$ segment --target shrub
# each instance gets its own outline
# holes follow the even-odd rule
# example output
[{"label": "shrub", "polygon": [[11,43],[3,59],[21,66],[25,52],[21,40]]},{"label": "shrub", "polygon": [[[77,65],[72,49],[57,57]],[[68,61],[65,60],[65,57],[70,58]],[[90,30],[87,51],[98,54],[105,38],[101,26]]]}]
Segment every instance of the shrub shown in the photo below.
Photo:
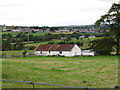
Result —
[{"label": "shrub", "polygon": [[48,44],[54,44],[54,42],[48,42]]},{"label": "shrub", "polygon": [[66,42],[60,42],[57,44],[66,44]]}]

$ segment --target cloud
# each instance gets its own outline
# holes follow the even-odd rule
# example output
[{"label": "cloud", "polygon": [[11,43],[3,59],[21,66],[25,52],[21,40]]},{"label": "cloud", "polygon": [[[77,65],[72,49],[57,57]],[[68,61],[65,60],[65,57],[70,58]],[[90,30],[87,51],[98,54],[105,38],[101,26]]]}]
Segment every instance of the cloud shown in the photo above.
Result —
[{"label": "cloud", "polygon": [[14,8],[17,7],[25,6],[22,4],[4,4],[0,5],[0,7],[4,8],[5,7],[9,8],[12,7]]},{"label": "cloud", "polygon": [[17,25],[40,25],[38,26],[45,25],[65,25],[78,24],[76,25],[83,24],[93,24],[99,17],[107,12],[111,5],[112,4],[108,2],[104,2],[101,0],[2,0],[2,2],[0,5],[0,12],[2,12],[0,15],[0,16],[2,19],[0,20],[0,24]]},{"label": "cloud", "polygon": [[110,2],[114,3],[118,3],[120,1],[118,0],[98,0],[100,1],[107,2],[111,3]]}]

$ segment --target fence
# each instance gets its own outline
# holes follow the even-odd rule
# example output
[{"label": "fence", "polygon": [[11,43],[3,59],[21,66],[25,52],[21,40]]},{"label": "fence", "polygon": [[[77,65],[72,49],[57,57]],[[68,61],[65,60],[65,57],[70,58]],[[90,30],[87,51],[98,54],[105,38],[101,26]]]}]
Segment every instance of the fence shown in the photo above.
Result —
[{"label": "fence", "polygon": [[87,89],[87,87],[83,87],[75,86],[67,86],[54,84],[44,83],[35,82],[27,81],[18,81],[6,80],[0,80],[1,81],[5,81],[15,83],[27,83],[32,85],[33,89],[34,90],[35,90],[35,85],[33,84],[37,84],[46,85],[57,86],[65,88],[82,88]]},{"label": "fence", "polygon": [[[65,85],[49,84],[49,83],[39,83],[39,82],[32,82],[32,81],[12,81],[12,80],[0,80],[1,81],[11,82],[11,83],[28,83],[28,84],[31,84],[33,88],[33,90],[35,90],[35,84],[39,84],[39,85],[51,85],[51,86],[59,86],[59,87],[63,87],[63,88],[79,88],[83,90],[104,90],[104,89],[99,89],[99,88],[88,88],[88,87],[80,87],[80,86],[64,86]],[[115,90],[120,88],[120,86],[114,86],[114,88],[108,89],[107,90],[111,90],[112,89],[112,90]],[[106,89],[105,90],[106,90]]]}]

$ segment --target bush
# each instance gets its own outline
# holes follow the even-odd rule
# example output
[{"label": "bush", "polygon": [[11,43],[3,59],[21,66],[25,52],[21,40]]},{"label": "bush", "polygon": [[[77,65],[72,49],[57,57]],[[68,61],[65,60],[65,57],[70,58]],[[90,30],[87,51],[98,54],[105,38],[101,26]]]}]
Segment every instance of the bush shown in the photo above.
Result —
[{"label": "bush", "polygon": [[60,42],[57,44],[66,44],[66,42]]},{"label": "bush", "polygon": [[76,44],[74,42],[70,42],[67,44]]},{"label": "bush", "polygon": [[48,42],[48,44],[54,44],[54,42]]},{"label": "bush", "polygon": [[25,47],[30,49],[28,50],[33,50],[37,47],[35,46],[29,46]]},{"label": "bush", "polygon": [[79,46],[83,46],[83,43],[79,42],[77,42],[75,43]]}]

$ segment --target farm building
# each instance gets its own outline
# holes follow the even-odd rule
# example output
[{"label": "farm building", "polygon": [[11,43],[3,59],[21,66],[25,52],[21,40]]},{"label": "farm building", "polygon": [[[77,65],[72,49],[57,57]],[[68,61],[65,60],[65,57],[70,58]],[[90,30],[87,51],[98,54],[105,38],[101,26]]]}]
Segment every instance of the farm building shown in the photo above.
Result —
[{"label": "farm building", "polygon": [[46,56],[56,55],[59,56],[77,56],[81,55],[81,49],[75,44],[48,44],[44,45],[41,45],[37,46],[34,53],[37,55]]},{"label": "farm building", "polygon": [[83,50],[81,53],[82,56],[95,56],[95,52],[93,51],[87,50]]}]

